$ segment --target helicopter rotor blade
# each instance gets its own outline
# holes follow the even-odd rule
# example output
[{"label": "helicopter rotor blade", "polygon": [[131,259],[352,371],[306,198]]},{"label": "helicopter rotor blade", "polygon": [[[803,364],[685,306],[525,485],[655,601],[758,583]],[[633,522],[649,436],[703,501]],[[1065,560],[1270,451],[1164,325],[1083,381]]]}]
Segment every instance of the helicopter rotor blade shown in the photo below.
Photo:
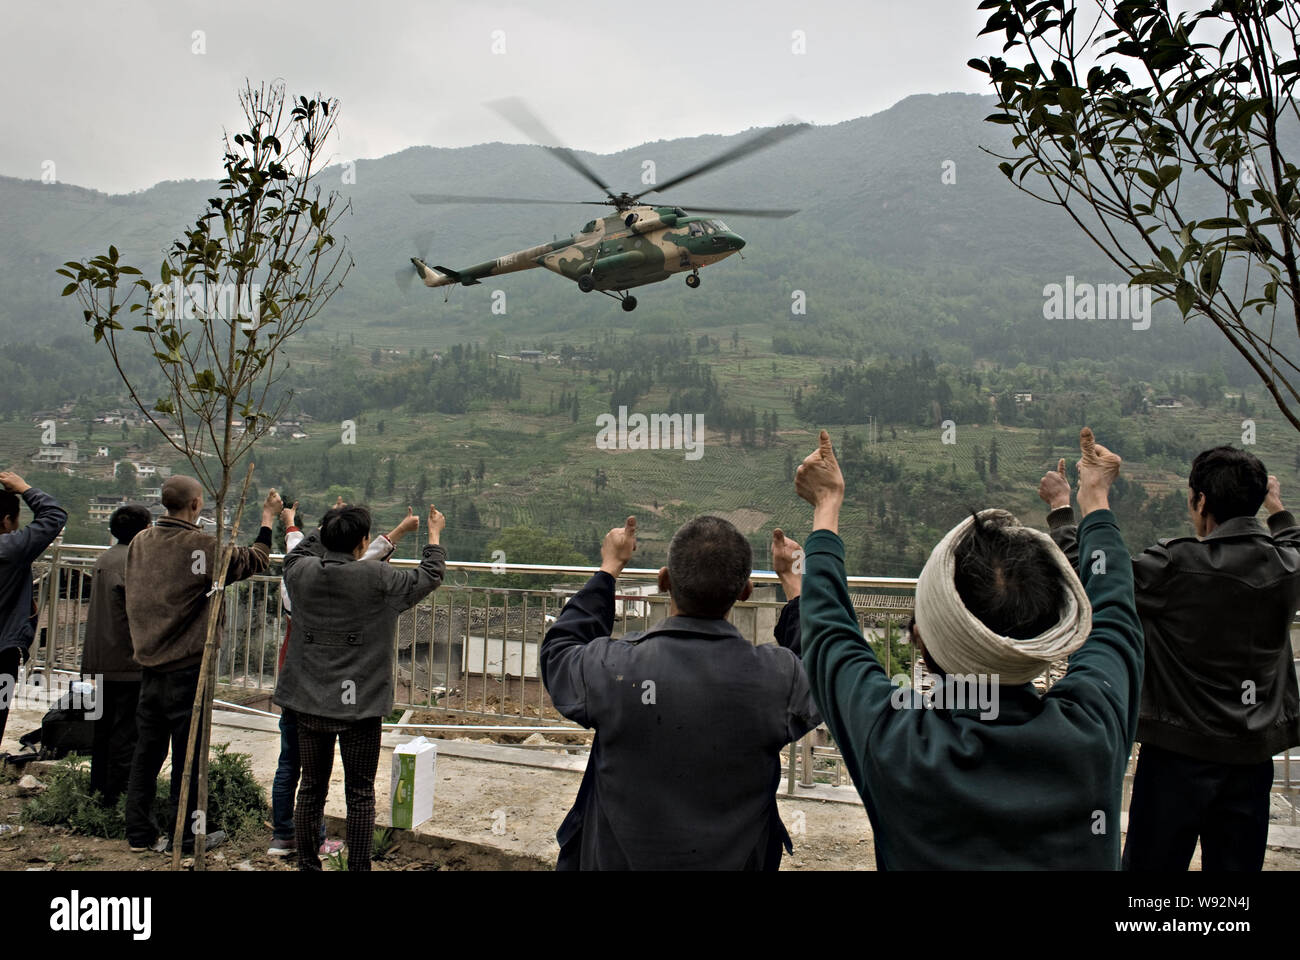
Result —
[{"label": "helicopter rotor blade", "polygon": [[421,204],[525,204],[570,205],[592,203],[605,203],[605,201],[576,201],[530,198],[517,198],[493,196],[451,195],[421,193],[411,195],[412,199]]},{"label": "helicopter rotor blade", "polygon": [[719,207],[702,207],[689,204],[676,204],[691,213],[727,215],[731,215],[778,219],[786,218],[798,213],[798,209],[729,208]]},{"label": "helicopter rotor blade", "polygon": [[703,174],[732,163],[748,155],[772,146],[810,128],[811,124],[800,122],[791,122],[764,130],[706,161],[667,181],[635,195],[638,198],[673,187]]},{"label": "helicopter rotor blade", "polygon": [[531,140],[553,154],[558,159],[608,195],[612,195],[612,189],[549,130],[521,98],[509,97],[487,103],[486,105]]}]

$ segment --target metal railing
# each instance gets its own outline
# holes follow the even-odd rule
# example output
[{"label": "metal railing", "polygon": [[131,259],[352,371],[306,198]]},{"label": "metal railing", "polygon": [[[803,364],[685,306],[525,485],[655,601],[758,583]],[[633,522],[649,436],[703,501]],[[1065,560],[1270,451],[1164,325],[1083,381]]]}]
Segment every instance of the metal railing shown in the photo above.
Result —
[{"label": "metal railing", "polygon": [[[539,652],[546,627],[571,596],[598,568],[583,566],[448,562],[442,586],[399,618],[394,644],[395,709],[443,712],[452,716],[551,727],[559,734],[577,736],[588,732],[567,723],[551,703],[540,681]],[[272,554],[270,571],[227,588],[224,637],[218,660],[218,695],[233,700],[267,698],[274,689],[286,622],[280,591],[282,554]],[[74,672],[79,670],[93,563],[106,547],[55,542],[33,567],[38,579],[38,629],[27,671]],[[911,612],[916,580],[911,578],[849,576],[849,591],[873,591],[853,597],[860,627],[874,642],[887,674],[905,673],[921,686],[914,646],[907,642],[905,661],[894,661],[892,648]],[[825,734],[814,730],[782,753],[782,774],[789,796],[819,784],[841,786],[848,783],[842,755]],[[625,568],[617,587],[615,636],[648,628],[668,613],[668,596],[651,592],[658,569]],[[770,589],[779,583],[774,573],[756,572],[751,575],[757,591],[774,595],[736,604],[728,618],[752,643],[769,642],[782,604]],[[1279,771],[1272,790],[1288,799],[1291,824],[1298,822],[1290,751],[1274,758]],[[546,585],[532,588],[490,586],[491,580],[510,575],[537,577]],[[393,566],[415,568],[417,560],[391,559]],[[1125,807],[1131,787],[1133,763],[1126,774]]]},{"label": "metal railing", "polygon": [[[399,617],[393,659],[396,709],[435,710],[472,716],[561,723],[541,684],[538,658],[544,632],[567,600],[599,568],[583,566],[448,562],[443,584],[438,590]],[[218,659],[217,682],[227,699],[271,693],[276,683],[280,648],[285,638],[286,616],[280,592],[282,555],[272,554],[269,571],[227,587],[223,640]],[[38,578],[38,632],[29,669],[77,670],[80,664],[93,564],[106,546],[54,543],[33,567]],[[630,568],[618,579],[615,635],[646,629],[667,615],[669,598],[656,590],[657,569]],[[850,589],[877,591],[878,609],[865,602],[858,613],[865,632],[897,637],[910,610],[914,579],[849,577]],[[752,576],[758,598],[736,604],[728,618],[751,643],[769,642],[783,602],[775,597],[776,574],[755,572]],[[491,584],[505,577],[541,580],[537,587],[499,587]],[[394,567],[415,568],[417,560],[391,559]],[[895,669],[887,644],[883,651],[887,669]]]}]

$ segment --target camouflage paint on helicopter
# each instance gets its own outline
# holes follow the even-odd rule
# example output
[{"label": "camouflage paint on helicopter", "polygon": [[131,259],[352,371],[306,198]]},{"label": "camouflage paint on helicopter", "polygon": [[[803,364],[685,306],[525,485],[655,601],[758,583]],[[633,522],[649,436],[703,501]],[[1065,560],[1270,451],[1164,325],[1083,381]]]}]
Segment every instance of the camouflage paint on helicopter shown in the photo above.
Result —
[{"label": "camouflage paint on helicopter", "polygon": [[699,286],[698,269],[716,263],[744,247],[745,241],[718,219],[689,215],[679,207],[636,206],[619,213],[590,221],[576,236],[539,245],[459,270],[429,266],[417,258],[411,258],[424,284],[429,287],[479,283],[483,278],[542,266],[576,282],[584,292],[622,290],[662,280],[676,272],[692,271],[687,284]]},{"label": "camouflage paint on helicopter", "polygon": [[[589,204],[615,207],[616,213],[590,221],[577,235],[532,247],[459,270],[429,265],[421,258],[411,257],[416,273],[427,287],[478,284],[485,278],[541,266],[574,281],[582,292],[596,291],[620,301],[625,312],[635,309],[638,301],[626,291],[689,270],[685,283],[692,288],[700,286],[699,269],[726,258],[745,246],[745,241],[719,220],[698,214],[732,214],[780,219],[799,212],[793,209],[724,208],[689,205],[699,213],[691,216],[680,206],[642,202],[642,196],[671,188],[770,147],[806,129],[809,125],[795,122],[764,129],[666,181],[635,194],[617,193],[571,150],[560,145],[543,148],[604,193],[603,200],[565,200],[491,196],[412,194],[412,199],[421,204]],[[543,145],[556,139],[521,99],[508,98],[489,105],[533,141]],[[400,286],[410,281],[410,270],[400,271],[394,277]]]}]

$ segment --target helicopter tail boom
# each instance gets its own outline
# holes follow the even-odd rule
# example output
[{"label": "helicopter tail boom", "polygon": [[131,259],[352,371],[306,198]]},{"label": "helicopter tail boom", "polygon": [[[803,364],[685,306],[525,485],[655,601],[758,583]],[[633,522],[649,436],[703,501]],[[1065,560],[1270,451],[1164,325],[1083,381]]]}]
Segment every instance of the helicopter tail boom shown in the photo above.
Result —
[{"label": "helicopter tail boom", "polygon": [[457,270],[439,265],[431,267],[419,258],[411,258],[423,283],[430,288],[454,284],[470,285],[479,283],[482,278],[534,268],[540,265],[539,257],[573,242],[571,238],[534,246],[496,259]]}]

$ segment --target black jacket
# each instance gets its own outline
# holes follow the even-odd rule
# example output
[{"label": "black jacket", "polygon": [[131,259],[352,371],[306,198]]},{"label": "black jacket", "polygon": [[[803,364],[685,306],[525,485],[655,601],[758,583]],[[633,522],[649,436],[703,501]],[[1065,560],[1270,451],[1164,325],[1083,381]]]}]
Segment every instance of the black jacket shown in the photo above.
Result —
[{"label": "black jacket", "polygon": [[560,714],[597,731],[577,799],[556,835],[561,848],[557,869],[777,869],[782,844],[791,849],[776,806],[780,749],[820,723],[799,658],[787,648],[799,638],[798,600],[786,604],[777,627],[778,644],[753,645],[725,620],[670,616],[647,631],[612,639],[615,579],[600,571],[570,600],[544,638],[540,668],[548,692]]},{"label": "black jacket", "polygon": [[[1238,517],[1221,524],[1203,539],[1183,537],[1160,541],[1133,559],[1136,600],[1146,639],[1145,670],[1136,740],[1205,761],[1236,764],[1260,763],[1300,742],[1300,706],[1289,629],[1300,598],[1300,528],[1289,511],[1272,514],[1267,528],[1255,518]],[[1072,510],[1065,506],[1048,514],[1052,536],[1078,567],[1079,559]]]},{"label": "black jacket", "polygon": [[86,676],[101,676],[108,681],[141,681],[141,665],[135,660],[125,601],[125,577],[128,545],[120,542],[113,545],[98,558],[94,565],[90,599],[87,612],[81,671]]}]

